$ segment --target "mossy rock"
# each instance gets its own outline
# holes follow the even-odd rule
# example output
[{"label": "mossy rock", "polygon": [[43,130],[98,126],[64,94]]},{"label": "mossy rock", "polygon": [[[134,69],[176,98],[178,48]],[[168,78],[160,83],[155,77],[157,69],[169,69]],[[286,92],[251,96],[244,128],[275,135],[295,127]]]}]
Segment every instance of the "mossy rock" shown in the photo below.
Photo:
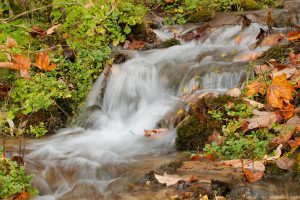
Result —
[{"label": "mossy rock", "polygon": [[289,49],[293,50],[296,54],[300,53],[300,42],[293,42],[295,43],[290,43],[282,45],[279,45],[271,48],[264,52],[260,59],[262,59],[266,61],[268,61],[272,59],[275,59],[279,61],[282,61],[288,57],[289,50],[288,52],[287,49]]}]

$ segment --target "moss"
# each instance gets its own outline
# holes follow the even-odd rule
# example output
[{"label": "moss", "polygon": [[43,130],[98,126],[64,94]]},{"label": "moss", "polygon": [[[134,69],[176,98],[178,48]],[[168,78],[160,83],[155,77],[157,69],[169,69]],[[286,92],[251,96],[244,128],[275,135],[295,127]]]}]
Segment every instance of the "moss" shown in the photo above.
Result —
[{"label": "moss", "polygon": [[162,45],[163,48],[166,48],[177,45],[180,45],[180,41],[174,38],[170,38],[172,39],[169,39],[163,42]]},{"label": "moss", "polygon": [[260,5],[254,0],[242,0],[241,3],[242,6],[244,10],[256,10],[260,8]]},{"label": "moss", "polygon": [[289,51],[286,50],[289,49],[290,49],[294,51],[294,53],[300,53],[300,42],[293,42],[295,43],[290,43],[282,45],[279,45],[271,48],[264,52],[262,56],[261,55],[261,59],[268,61],[272,59],[275,59],[279,61],[284,61],[288,56]]},{"label": "moss", "polygon": [[181,161],[172,161],[172,162],[165,164],[161,165],[159,169],[159,172],[160,170],[163,174],[165,172],[169,174],[173,174],[176,173],[178,168],[182,166],[183,162]]},{"label": "moss", "polygon": [[129,37],[134,39],[139,40],[146,42],[151,43],[155,42],[157,38],[155,33],[144,24],[139,24],[132,27],[132,31]]}]

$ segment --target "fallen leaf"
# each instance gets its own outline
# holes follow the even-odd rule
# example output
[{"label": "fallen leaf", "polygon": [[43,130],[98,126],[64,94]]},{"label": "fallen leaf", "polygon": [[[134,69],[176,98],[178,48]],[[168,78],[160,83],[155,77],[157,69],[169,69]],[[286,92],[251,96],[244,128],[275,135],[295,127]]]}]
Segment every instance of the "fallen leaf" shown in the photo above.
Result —
[{"label": "fallen leaf", "polygon": [[249,122],[248,128],[249,130],[257,128],[264,128],[269,127],[269,129],[271,125],[277,121],[277,117],[275,113],[273,112],[269,112],[263,111],[253,110],[254,117],[246,120]]},{"label": "fallen leaf", "polygon": [[263,54],[262,52],[251,52],[253,53],[242,54],[235,57],[234,58],[233,60],[236,61],[253,61],[255,60]]},{"label": "fallen leaf", "polygon": [[216,159],[214,155],[212,154],[207,154],[205,157],[206,159],[213,162],[217,160]]},{"label": "fallen leaf", "polygon": [[254,170],[250,170],[243,167],[244,168],[242,168],[247,180],[250,182],[255,182],[261,179],[262,179],[263,175],[264,177],[264,172],[262,171]]},{"label": "fallen leaf", "polygon": [[53,71],[56,67],[56,64],[51,64],[50,66],[50,58],[48,54],[48,52],[41,52],[36,55],[36,63],[35,63],[38,68],[49,71]]},{"label": "fallen leaf", "polygon": [[286,75],[286,77],[287,79],[293,76],[297,71],[297,69],[295,68],[286,68],[288,69],[279,70],[281,71],[274,70],[272,71],[271,76],[273,78],[278,77],[276,76]]},{"label": "fallen leaf", "polygon": [[252,96],[256,94],[264,94],[266,85],[264,82],[253,81],[255,82],[251,82],[253,83],[247,85],[247,96]]},{"label": "fallen leaf", "polygon": [[23,191],[22,193],[14,198],[16,200],[25,200],[29,199],[29,194],[27,192]]},{"label": "fallen leaf", "polygon": [[182,179],[180,176],[176,175],[169,175],[166,173],[165,172],[163,176],[156,174],[155,173],[155,178],[157,179],[159,183],[164,184],[166,184],[166,186],[170,186],[176,184],[179,180],[183,180]]},{"label": "fallen leaf", "polygon": [[274,155],[275,156],[270,156],[270,157],[266,155],[264,157],[264,161],[273,161],[279,158],[280,158],[280,157],[282,153],[282,149],[283,145],[281,144],[279,144],[276,149]]},{"label": "fallen leaf", "polygon": [[237,97],[241,95],[241,92],[239,88],[232,88],[234,89],[230,89],[226,94],[232,97]]},{"label": "fallen leaf", "polygon": [[130,50],[135,50],[144,48],[145,44],[145,42],[136,40],[132,41],[131,43],[129,43],[127,48]]},{"label": "fallen leaf", "polygon": [[247,159],[235,159],[231,160],[224,160],[217,163],[217,164],[229,166],[237,168],[242,168],[242,166],[247,169],[249,169],[261,171],[265,171],[265,167],[264,162],[263,160],[257,160],[255,161]]},{"label": "fallen leaf", "polygon": [[160,128],[158,129],[144,130],[144,136],[146,137],[150,137],[167,131],[169,130],[164,128]]},{"label": "fallen leaf", "polygon": [[292,165],[293,166],[295,162],[295,160],[287,158],[288,157],[284,157],[276,160],[276,165],[281,169],[287,170],[291,169]]},{"label": "fallen leaf", "polygon": [[292,64],[297,65],[295,64],[300,64],[300,54],[295,54],[294,52],[290,51],[288,55],[289,55],[289,59]]},{"label": "fallen leaf", "polygon": [[285,37],[285,36],[279,33],[277,33],[272,35],[271,35],[264,38],[260,44],[260,46],[271,46],[276,45],[282,42]]},{"label": "fallen leaf", "polygon": [[174,3],[174,0],[165,0],[165,3],[170,4]]},{"label": "fallen leaf", "polygon": [[57,29],[61,24],[56,24],[58,25],[55,25],[50,28],[46,31],[46,34],[49,35],[55,32]]},{"label": "fallen leaf", "polygon": [[287,75],[281,75],[274,78],[273,79],[271,85],[268,87],[267,91],[267,95],[266,97],[267,101],[267,105],[269,105],[273,107],[274,108],[283,108],[283,101],[289,101],[293,99],[293,94],[295,91],[295,90],[291,84],[291,83],[287,81],[286,76]]},{"label": "fallen leaf", "polygon": [[0,62],[0,68],[5,68],[18,70],[18,69],[13,63],[9,62]]},{"label": "fallen leaf", "polygon": [[5,47],[6,46],[8,48],[12,48],[16,46],[17,44],[17,43],[13,38],[9,37],[8,37],[6,41]]},{"label": "fallen leaf", "polygon": [[32,37],[35,37],[39,35],[39,36],[43,36],[46,35],[46,31],[43,29],[39,27],[35,26],[34,25],[31,29],[30,34]]},{"label": "fallen leaf", "polygon": [[279,112],[280,115],[284,117],[284,119],[288,119],[294,116],[294,105],[289,103],[286,104],[286,102],[283,107]]},{"label": "fallen leaf", "polygon": [[250,104],[251,106],[255,108],[259,108],[259,109],[264,107],[265,105],[259,102],[251,100],[247,98],[243,98],[243,100]]},{"label": "fallen leaf", "polygon": [[14,54],[12,58],[12,62],[17,69],[22,70],[29,70],[30,66],[31,66],[31,62],[29,58],[26,56],[18,54]]},{"label": "fallen leaf", "polygon": [[260,75],[258,74],[263,74],[269,72],[271,69],[269,65],[263,64],[265,65],[256,65],[253,67],[254,73]]},{"label": "fallen leaf", "polygon": [[288,125],[284,124],[286,125],[281,125],[281,129],[279,134],[278,136],[273,138],[272,141],[272,143],[281,144],[286,144],[291,138],[294,135],[296,128],[294,125]]},{"label": "fallen leaf", "polygon": [[282,70],[287,68],[290,66],[282,64],[273,59],[268,62],[271,63],[274,69],[275,68],[278,70]]},{"label": "fallen leaf", "polygon": [[288,125],[292,125],[296,126],[296,131],[300,131],[300,119],[296,114],[295,116],[289,119],[286,123]]},{"label": "fallen leaf", "polygon": [[193,160],[193,161],[202,159],[203,157],[198,154],[195,154],[191,156],[190,159]]},{"label": "fallen leaf", "polygon": [[300,137],[296,137],[295,140],[292,140],[288,141],[289,145],[292,147],[296,147],[300,146]]},{"label": "fallen leaf", "polygon": [[288,34],[288,40],[290,41],[294,41],[300,39],[300,31],[289,31]]}]

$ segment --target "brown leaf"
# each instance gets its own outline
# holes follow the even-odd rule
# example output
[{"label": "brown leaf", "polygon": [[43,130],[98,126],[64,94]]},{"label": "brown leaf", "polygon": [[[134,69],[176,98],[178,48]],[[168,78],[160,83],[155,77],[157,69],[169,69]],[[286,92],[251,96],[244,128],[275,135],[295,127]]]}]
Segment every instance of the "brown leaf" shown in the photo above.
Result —
[{"label": "brown leaf", "polygon": [[266,97],[267,101],[267,105],[269,105],[273,107],[274,108],[283,108],[283,101],[289,101],[293,99],[293,94],[295,91],[295,90],[291,84],[291,83],[287,81],[286,76],[287,75],[281,75],[274,78],[273,79],[271,84],[267,90],[267,95]]},{"label": "brown leaf", "polygon": [[247,96],[252,96],[259,93],[262,94],[264,94],[265,89],[266,85],[264,82],[261,82],[256,81],[252,82],[253,83],[247,85]]},{"label": "brown leaf", "polygon": [[271,69],[269,65],[263,64],[265,65],[255,65],[253,68],[253,69],[256,74],[263,74],[269,72]]},{"label": "brown leaf", "polygon": [[288,157],[283,157],[281,158],[276,160],[276,165],[281,169],[287,170],[291,169],[292,165],[293,166],[295,162],[295,160],[287,158]]},{"label": "brown leaf", "polygon": [[277,117],[275,113],[271,112],[264,112],[256,110],[253,110],[253,114],[256,115],[250,119],[247,119],[247,120],[249,123],[248,128],[249,130],[257,128],[262,128],[269,127],[274,123],[277,121]]},{"label": "brown leaf", "polygon": [[14,54],[12,58],[12,62],[16,68],[16,69],[21,70],[29,70],[30,66],[31,66],[31,62],[29,58],[26,56],[18,54]]},{"label": "brown leaf", "polygon": [[273,59],[273,60],[268,61],[272,64],[272,66],[278,70],[282,70],[287,68],[290,66],[282,64]]},{"label": "brown leaf", "polygon": [[272,139],[272,143],[281,144],[286,144],[291,138],[295,132],[296,131],[296,127],[293,125],[285,125],[287,124],[283,125],[282,124],[280,132],[278,136]]},{"label": "brown leaf", "polygon": [[289,54],[289,59],[292,64],[297,65],[295,64],[300,64],[300,54],[295,54],[294,52],[290,51]]},{"label": "brown leaf", "polygon": [[37,53],[36,60],[36,66],[41,69],[45,70],[52,71],[56,68],[56,64],[51,64],[50,66],[50,58],[48,54],[48,52],[42,52],[38,54]]},{"label": "brown leaf", "polygon": [[5,47],[6,46],[8,48],[12,48],[16,46],[17,44],[17,43],[13,38],[9,37],[8,37],[6,41]]},{"label": "brown leaf", "polygon": [[239,88],[232,88],[234,89],[230,89],[226,94],[232,97],[237,97],[241,95],[241,92]]},{"label": "brown leaf", "polygon": [[264,161],[273,161],[278,159],[278,157],[279,159],[282,153],[282,149],[283,145],[281,144],[279,144],[276,149],[275,151],[275,155],[268,157],[270,156],[265,155],[264,157]]},{"label": "brown leaf", "polygon": [[300,146],[300,137],[296,137],[295,140],[292,140],[288,141],[289,145],[292,147],[296,147]]},{"label": "brown leaf", "polygon": [[174,3],[174,0],[165,0],[165,3],[170,4]]},{"label": "brown leaf", "polygon": [[36,37],[37,35],[42,36],[46,35],[46,31],[39,27],[35,26],[34,25],[31,29],[33,30],[30,32],[30,34],[32,37]]},{"label": "brown leaf", "polygon": [[233,160],[227,160],[221,161],[216,164],[219,164],[229,166],[236,167],[234,168],[239,168],[243,167],[247,169],[262,171],[265,171],[265,167],[264,162],[263,160],[259,160],[255,161],[247,159],[235,159]]},{"label": "brown leaf", "polygon": [[300,119],[296,114],[295,116],[289,119],[286,123],[288,125],[292,125],[296,126],[296,131],[300,131]]},{"label": "brown leaf", "polygon": [[135,50],[144,48],[145,44],[145,42],[136,40],[132,41],[131,43],[129,43],[127,48],[130,50]]}]

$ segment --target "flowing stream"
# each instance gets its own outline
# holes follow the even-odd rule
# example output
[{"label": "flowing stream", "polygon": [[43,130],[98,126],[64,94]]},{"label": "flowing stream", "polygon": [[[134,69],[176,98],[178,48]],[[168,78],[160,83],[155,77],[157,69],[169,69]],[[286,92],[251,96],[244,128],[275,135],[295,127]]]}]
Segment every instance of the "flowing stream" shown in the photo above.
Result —
[{"label": "flowing stream", "polygon": [[[67,128],[60,131],[54,136],[43,141],[34,142],[29,145],[30,154],[25,157],[31,172],[35,174],[34,184],[40,191],[39,199],[114,199],[114,194],[123,189],[122,184],[130,180],[133,174],[133,170],[142,170],[141,174],[134,172],[140,175],[155,166],[172,159],[176,158],[174,143],[175,137],[175,130],[171,127],[167,133],[163,134],[157,139],[147,138],[143,136],[145,129],[153,129],[162,118],[169,112],[174,110],[181,101],[181,96],[185,93],[191,92],[195,85],[200,85],[201,89],[197,93],[212,91],[223,92],[247,80],[247,74],[248,62],[244,61],[242,55],[264,50],[260,48],[251,51],[248,47],[256,41],[256,36],[261,26],[253,23],[249,28],[242,30],[240,25],[213,28],[207,38],[202,42],[191,41],[164,49],[157,49],[145,51],[130,51],[131,59],[121,65],[113,65],[111,74],[106,85],[105,94],[101,94],[103,85],[104,75],[100,76],[94,85],[87,100],[87,109],[81,115],[78,121],[78,126],[74,128]],[[160,38],[170,38],[173,34],[168,27],[155,31]],[[237,45],[236,37],[242,33],[243,39]],[[159,159],[161,155],[166,155],[167,159]]]}]

